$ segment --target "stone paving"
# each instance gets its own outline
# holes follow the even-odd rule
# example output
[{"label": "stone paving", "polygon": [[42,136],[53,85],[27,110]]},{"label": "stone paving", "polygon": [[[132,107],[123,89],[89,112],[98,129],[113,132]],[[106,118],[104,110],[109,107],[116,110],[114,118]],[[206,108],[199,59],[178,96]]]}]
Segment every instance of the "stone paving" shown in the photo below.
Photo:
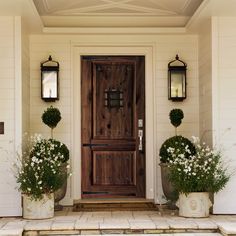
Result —
[{"label": "stone paving", "polygon": [[149,235],[147,234],[166,236],[203,236],[236,235],[236,215],[212,215],[208,218],[201,219],[199,218],[187,218],[179,217],[175,215],[165,214],[158,211],[124,211],[88,212],[72,212],[68,209],[65,211],[56,213],[54,218],[45,220],[25,220],[21,218],[0,218],[0,236],[21,236],[19,235],[32,236],[61,235],[87,235],[116,234]]}]

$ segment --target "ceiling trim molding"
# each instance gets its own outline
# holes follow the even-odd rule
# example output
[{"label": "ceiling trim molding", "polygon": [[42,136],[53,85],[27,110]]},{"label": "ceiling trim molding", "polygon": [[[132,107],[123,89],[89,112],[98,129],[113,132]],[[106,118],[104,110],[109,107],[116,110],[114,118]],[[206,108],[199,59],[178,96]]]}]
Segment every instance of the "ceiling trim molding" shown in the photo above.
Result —
[{"label": "ceiling trim molding", "polygon": [[200,19],[201,21],[206,17],[208,16],[205,16],[204,18],[204,11],[209,5],[211,1],[212,0],[204,0],[201,4],[197,9],[191,18],[190,18],[185,27],[186,27],[186,30],[190,30],[190,31],[194,29],[199,23],[198,23]]},{"label": "ceiling trim molding", "polygon": [[141,27],[143,28],[137,27],[71,27],[44,27],[43,29],[43,33],[52,34],[182,34],[186,33],[186,28],[184,27]]}]

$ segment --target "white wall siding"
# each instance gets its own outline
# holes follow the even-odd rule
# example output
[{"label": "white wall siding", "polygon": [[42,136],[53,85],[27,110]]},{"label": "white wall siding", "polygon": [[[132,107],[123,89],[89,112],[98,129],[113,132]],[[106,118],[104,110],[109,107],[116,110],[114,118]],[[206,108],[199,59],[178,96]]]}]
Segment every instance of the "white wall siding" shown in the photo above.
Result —
[{"label": "white wall siding", "polygon": [[[40,133],[47,138],[51,137],[50,136],[50,128],[43,124],[41,118],[42,114],[46,108],[52,105],[59,108],[61,112],[62,119],[58,125],[54,130],[54,138],[59,140],[65,143],[71,151],[71,137],[70,133],[71,119],[71,73],[70,69],[71,65],[70,56],[70,40],[61,40],[59,37],[53,36],[49,40],[45,39],[46,37],[40,35],[33,40],[31,35],[30,46],[30,134]],[[41,82],[40,63],[48,59],[49,54],[53,59],[60,63],[59,79],[60,89],[59,93],[60,99],[59,101],[50,103],[51,102],[44,102],[41,98]],[[67,204],[71,204],[71,187],[70,182],[68,180],[67,195],[64,201]]]},{"label": "white wall siding", "polygon": [[[236,44],[236,17],[222,17],[218,18],[215,18],[213,24],[213,28],[217,37],[213,38],[213,45],[216,45],[218,56],[215,64],[213,70],[216,70],[217,77],[212,77],[214,92],[217,96],[216,105],[214,106],[218,107],[218,111],[213,114],[213,121],[215,118],[215,127],[213,127],[217,135],[215,142],[222,147],[226,162],[227,162],[231,171],[236,169],[236,161],[235,157],[236,151],[236,114],[236,102],[235,104],[236,94],[235,90],[236,86],[236,71],[235,66]],[[234,174],[226,188],[215,196],[214,213],[235,214],[236,210],[236,190],[235,186],[236,182],[236,175]]]},{"label": "white wall siding", "polygon": [[26,137],[30,130],[30,81],[30,67],[29,48],[29,37],[26,26],[25,25],[23,21],[22,23],[22,27],[21,40],[22,46],[21,51],[22,51],[21,55],[22,59],[21,58],[22,64],[22,105],[23,103],[22,110],[22,133],[23,137]]},{"label": "white wall siding", "polygon": [[[197,36],[185,35],[168,35],[164,36],[146,35],[92,35],[67,36],[63,35],[32,35],[30,38],[30,99],[30,127],[31,133],[39,132],[47,136],[51,135],[49,129],[41,121],[41,113],[52,103],[46,103],[41,100],[40,95],[40,62],[47,59],[50,54],[51,56],[60,63],[60,101],[51,104],[57,106],[61,110],[63,119],[55,130],[55,138],[64,142],[71,148],[72,142],[70,133],[71,127],[72,113],[72,76],[72,66],[71,55],[72,45],[78,43],[91,43],[98,46],[102,44],[113,45],[118,42],[122,45],[134,43],[144,45],[150,43],[155,44],[153,65],[155,69],[155,81],[156,87],[155,102],[155,108],[156,112],[153,126],[155,129],[155,136],[156,143],[155,147],[158,154],[160,146],[165,139],[174,135],[174,129],[169,121],[169,111],[174,108],[179,108],[183,109],[185,116],[183,123],[179,129],[179,134],[189,137],[193,135],[199,135],[199,116],[198,87],[198,41]],[[186,100],[182,102],[173,102],[168,100],[167,93],[167,76],[168,62],[175,58],[175,54],[179,54],[180,58],[188,64],[188,96]],[[162,195],[161,190],[159,168],[158,169],[158,188],[158,201],[161,201]],[[69,202],[69,199],[73,199],[72,189],[69,187],[65,203]],[[76,164],[76,157],[72,157],[74,161]],[[78,181],[77,185],[81,185]]]},{"label": "white wall siding", "polygon": [[0,180],[0,216],[21,215],[21,206],[20,195],[16,189],[16,183],[12,169],[12,163],[16,157],[15,152],[16,151],[15,146],[16,145],[15,138],[16,133],[14,132],[19,128],[15,126],[16,122],[15,105],[15,74],[16,44],[16,39],[20,37],[18,33],[16,24],[20,22],[14,17],[0,17],[0,52],[1,56],[0,63],[0,67],[1,71],[0,76],[0,121],[5,123],[5,134],[0,136]]},{"label": "white wall siding", "polygon": [[201,140],[205,142],[212,147],[212,136],[213,132],[212,123],[212,35],[211,33],[212,29],[211,24],[211,20],[208,20],[201,29],[199,36],[199,43],[198,47],[199,53],[199,96],[199,113],[200,121],[199,119],[200,132],[200,136]]},{"label": "white wall siding", "polygon": [[[170,137],[175,135],[175,128],[170,124],[169,117],[169,113],[171,109],[178,108],[182,109],[184,113],[184,118],[180,127],[178,127],[178,134],[190,138],[193,136],[199,136],[199,112],[198,89],[198,64],[197,60],[198,56],[197,37],[193,36],[163,36],[157,38],[157,48],[155,65],[156,69],[156,112],[155,116],[157,129],[156,132],[156,142],[157,154],[159,154],[160,147],[165,140]],[[187,99],[182,102],[173,102],[168,100],[167,79],[168,62],[174,59],[177,53],[181,59],[187,63]],[[157,177],[157,183],[158,185],[157,198],[161,201],[163,195],[161,191],[161,176],[158,166]]]}]

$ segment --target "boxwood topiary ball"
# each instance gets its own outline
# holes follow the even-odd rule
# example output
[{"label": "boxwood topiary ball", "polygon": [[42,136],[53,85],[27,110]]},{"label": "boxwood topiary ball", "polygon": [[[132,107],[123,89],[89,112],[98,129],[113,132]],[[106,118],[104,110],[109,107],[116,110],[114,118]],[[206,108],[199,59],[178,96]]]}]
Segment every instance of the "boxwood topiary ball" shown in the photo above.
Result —
[{"label": "boxwood topiary ball", "polygon": [[170,120],[172,125],[176,127],[178,127],[182,122],[183,117],[184,119],[184,114],[182,110],[180,109],[172,109],[169,114]]},{"label": "boxwood topiary ball", "polygon": [[[169,147],[177,149],[178,151],[178,153],[183,153],[187,159],[188,157],[189,159],[190,155],[194,155],[196,154],[196,150],[194,144],[188,139],[182,136],[173,136],[165,141],[162,145],[159,153],[160,159],[162,163],[168,163],[169,160],[173,160],[173,158],[169,152],[167,151]],[[186,149],[185,151],[186,145],[190,151],[190,153],[186,152]]]},{"label": "boxwood topiary ball", "polygon": [[46,111],[45,110],[43,114],[42,115],[42,119],[43,123],[50,127],[51,129],[55,128],[61,119],[61,114],[58,108],[56,108],[52,106],[50,106]]},{"label": "boxwood topiary ball", "polygon": [[64,163],[68,161],[69,159],[69,151],[67,147],[64,143],[61,143],[61,142],[54,139],[50,139],[51,141],[54,145],[54,149],[53,151],[55,154],[60,153],[63,155],[63,159],[62,162]]}]

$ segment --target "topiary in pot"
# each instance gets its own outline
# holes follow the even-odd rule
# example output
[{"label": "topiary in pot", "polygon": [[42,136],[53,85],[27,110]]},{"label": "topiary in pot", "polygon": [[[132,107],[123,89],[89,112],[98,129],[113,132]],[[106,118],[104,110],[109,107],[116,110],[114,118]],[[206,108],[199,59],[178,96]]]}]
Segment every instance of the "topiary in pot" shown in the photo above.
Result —
[{"label": "topiary in pot", "polygon": [[177,127],[180,126],[181,122],[182,124],[182,119],[184,118],[184,114],[182,110],[180,109],[172,109],[169,114],[169,116],[171,123],[175,128],[175,135],[177,135]]},{"label": "topiary in pot", "polygon": [[[61,170],[64,174],[65,178],[68,174],[67,173],[67,162],[69,159],[69,151],[66,145],[57,140],[53,139],[53,130],[61,120],[61,114],[58,108],[56,108],[52,106],[50,106],[50,107],[46,109],[42,115],[42,122],[51,128],[51,141],[54,145],[54,151],[55,153],[59,153],[59,152],[63,154],[63,159],[61,160],[62,164],[61,166]],[[59,201],[63,199],[66,193],[67,185],[67,181],[65,181],[63,186],[54,193],[55,203],[55,210],[62,210],[63,206],[59,205]]]},{"label": "topiary in pot", "polygon": [[[168,138],[161,146],[159,154],[161,163],[160,164],[161,168],[162,182],[162,186],[165,196],[169,201],[170,199],[170,205],[172,208],[175,204],[175,202],[178,198],[178,193],[173,187],[170,181],[169,180],[169,173],[168,162],[174,158],[167,151],[171,148],[175,148],[175,150],[178,150],[182,152],[180,153],[185,153],[185,157],[188,158],[190,155],[195,154],[196,151],[194,146],[190,140],[182,136],[178,135],[177,134],[177,127],[181,125],[184,114],[182,110],[180,109],[172,109],[169,114],[170,121],[173,126],[175,127],[175,136]],[[186,146],[187,148],[192,151],[189,153],[185,152],[185,150]]]},{"label": "topiary in pot", "polygon": [[[185,157],[185,158],[189,159],[190,155],[194,155],[196,152],[195,146],[193,144],[190,140],[182,136],[173,136],[165,141],[162,145],[159,153],[161,164],[160,163],[161,168],[162,182],[163,191],[166,197],[170,202],[171,208],[173,208],[175,204],[175,202],[178,198],[178,194],[176,190],[173,187],[170,181],[169,180],[169,172],[168,161],[173,160],[173,156],[167,151],[173,148],[179,152],[175,154],[177,155],[179,153],[184,153]],[[189,151],[190,149],[190,152],[185,152],[187,147]]]},{"label": "topiary in pot", "polygon": [[57,125],[60,122],[61,118],[61,114],[58,108],[56,108],[52,106],[50,106],[46,111],[45,110],[43,114],[42,115],[42,119],[43,123],[50,127],[51,129],[51,138],[53,138],[53,130]]}]

